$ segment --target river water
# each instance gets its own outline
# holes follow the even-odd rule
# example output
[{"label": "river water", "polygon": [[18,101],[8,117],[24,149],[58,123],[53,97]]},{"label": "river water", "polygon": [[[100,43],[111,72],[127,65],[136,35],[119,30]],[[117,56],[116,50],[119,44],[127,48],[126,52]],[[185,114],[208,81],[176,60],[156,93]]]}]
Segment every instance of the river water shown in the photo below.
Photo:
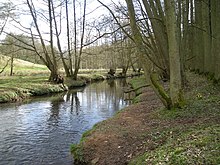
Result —
[{"label": "river water", "polygon": [[0,104],[0,165],[70,165],[74,164],[73,159],[70,153],[70,145],[73,143],[78,143],[83,132],[91,128],[96,123],[106,119],[114,115],[116,111],[126,107],[129,103],[123,99],[123,94],[121,87],[126,85],[125,79],[121,79],[112,81],[112,80],[95,83],[88,85],[87,87],[58,94],[54,96],[41,97],[21,103],[5,104]]}]

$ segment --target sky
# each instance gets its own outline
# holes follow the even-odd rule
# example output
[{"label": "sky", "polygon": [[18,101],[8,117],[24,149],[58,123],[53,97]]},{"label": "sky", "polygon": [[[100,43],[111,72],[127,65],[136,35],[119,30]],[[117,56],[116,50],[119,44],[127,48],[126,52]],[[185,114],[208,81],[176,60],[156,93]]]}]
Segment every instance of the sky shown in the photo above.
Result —
[{"label": "sky", "polygon": [[[97,21],[100,19],[101,15],[108,13],[108,10],[104,7],[96,0],[87,0],[87,10],[86,20],[92,22],[93,20]],[[27,28],[29,28],[32,21],[31,15],[21,14],[17,20],[18,21],[22,24],[21,25]],[[6,28],[5,28],[7,32],[10,32],[18,34],[22,34],[23,32],[19,30],[16,26],[20,26],[12,21],[7,24]],[[44,35],[44,38],[49,40],[49,36],[48,34],[49,30],[49,26],[48,23],[44,23],[43,21],[39,21],[40,29],[40,30],[44,32],[43,37]],[[27,5],[21,5],[27,0],[17,0],[15,1],[11,0],[16,6],[18,8],[24,10],[28,10]],[[33,0],[34,4],[36,8],[43,8],[42,1],[43,0]],[[62,24],[62,30],[61,37],[65,38],[66,36],[66,24],[64,21]],[[103,2],[109,7],[112,2],[117,3],[117,1],[125,1],[123,0],[105,0],[101,2]],[[79,3],[77,3],[77,17],[80,17],[80,13],[82,13],[82,7],[80,7]],[[0,39],[2,39],[6,36],[1,34]],[[82,3],[83,3],[84,0],[78,0],[78,2]],[[69,11],[73,10],[72,9],[72,5],[71,3]],[[73,16],[70,15],[69,17],[73,20]],[[9,1],[7,0],[1,0],[1,2],[5,1]],[[65,10],[63,7],[63,12],[65,12]],[[63,43],[63,45],[66,45],[66,43]]]},{"label": "sky", "polygon": [[[87,20],[97,19],[104,13],[108,12],[107,9],[102,6],[101,5],[97,0],[87,0],[87,14],[86,16]],[[24,14],[21,14],[18,19],[21,23],[23,25],[26,27],[29,27],[31,22],[32,22],[32,18],[31,17]],[[27,5],[23,5],[21,4],[27,0],[18,0],[14,1],[10,0],[16,5],[17,8],[28,10]],[[43,1],[41,0],[33,0],[33,1],[35,4],[36,8],[38,7],[42,8],[43,5],[41,3],[37,3]],[[17,29],[15,30],[15,28],[9,23],[8,22],[7,30],[10,31],[18,31]],[[104,3],[108,5],[112,2],[111,1],[117,2],[119,0],[105,0]],[[81,9],[78,4],[77,7],[77,13],[78,17]],[[9,0],[1,0],[1,2],[6,2]],[[70,10],[72,9],[72,5],[71,3],[69,11]],[[83,2],[83,0],[78,0],[81,2]],[[65,10],[64,8],[63,10]]]}]

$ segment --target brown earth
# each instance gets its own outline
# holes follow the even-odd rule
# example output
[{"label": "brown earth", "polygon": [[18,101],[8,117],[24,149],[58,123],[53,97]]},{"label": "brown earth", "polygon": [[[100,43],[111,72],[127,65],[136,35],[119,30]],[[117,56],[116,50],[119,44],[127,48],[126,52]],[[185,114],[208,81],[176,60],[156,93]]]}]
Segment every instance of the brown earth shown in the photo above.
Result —
[{"label": "brown earth", "polygon": [[[91,162],[94,164],[106,164],[113,165],[111,164],[119,165],[126,164],[132,157],[141,152],[143,152],[150,148],[155,147],[155,145],[152,140],[149,139],[149,143],[147,146],[143,140],[144,136],[152,127],[156,128],[158,124],[156,120],[146,121],[146,120],[150,119],[149,113],[153,110],[162,106],[160,102],[151,89],[149,88],[147,96],[142,95],[145,99],[144,101],[134,105],[129,106],[126,110],[120,113],[116,117],[106,121],[102,122],[100,128],[98,124],[96,131],[93,132],[92,135],[86,138],[87,139],[85,144],[83,147],[84,158],[85,158],[87,162]],[[160,140],[163,141],[163,139]]]},{"label": "brown earth", "polygon": [[[128,161],[136,155],[156,146],[153,141],[150,137],[147,145],[145,140],[146,136],[146,132],[153,128],[157,128],[159,123],[157,121],[150,119],[149,112],[150,112],[157,108],[162,107],[162,104],[152,90],[148,87],[147,93],[143,94],[143,98],[146,98],[142,102],[128,107],[122,112],[117,115],[118,116],[100,123],[96,126],[96,130],[86,137],[86,142],[83,146],[83,156],[86,162],[91,162],[91,164],[110,165],[118,165],[127,164]],[[164,122],[160,124],[165,124]],[[160,140],[163,142],[163,139]]]}]

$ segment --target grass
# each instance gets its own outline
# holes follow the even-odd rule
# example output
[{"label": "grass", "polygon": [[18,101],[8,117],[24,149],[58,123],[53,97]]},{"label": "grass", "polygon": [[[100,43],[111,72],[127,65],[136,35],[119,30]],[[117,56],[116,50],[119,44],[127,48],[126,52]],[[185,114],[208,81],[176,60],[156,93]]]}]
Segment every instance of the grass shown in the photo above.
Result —
[{"label": "grass", "polygon": [[[144,76],[139,76],[141,77],[136,77],[132,79],[131,79],[129,83],[130,83],[133,89],[136,89],[142,86],[147,84],[146,80]],[[135,91],[136,95],[137,96],[139,96],[142,92],[143,88],[141,88]],[[138,97],[136,97],[134,101],[134,102],[138,102],[139,98],[138,100]]]},{"label": "grass", "polygon": [[[84,149],[80,146],[82,145],[75,144],[71,144],[70,149],[70,150],[73,155],[75,159],[75,161],[78,161],[82,164],[83,163],[84,163],[83,157],[83,153],[82,149]],[[76,163],[78,162],[74,162]]]},{"label": "grass", "polygon": [[8,102],[22,100],[26,98],[31,96],[42,95],[64,91],[64,90],[60,85],[56,84],[52,84],[47,81],[47,77],[43,76],[9,76],[7,77],[0,77],[0,103],[3,102]]},{"label": "grass", "polygon": [[[13,64],[13,75],[25,76],[30,75],[28,76],[35,75],[48,75],[49,73],[49,71],[47,67],[43,65],[37,64],[32,63],[30,62],[18,59],[15,58]],[[5,66],[7,62],[7,61],[11,58],[6,56],[0,55],[0,70]],[[3,73],[0,75],[5,76],[11,75],[10,74],[11,66],[9,61],[8,65],[5,69]]]},{"label": "grass", "polygon": [[182,165],[205,164],[211,164],[215,165],[220,164],[220,127],[219,123],[220,115],[220,90],[219,85],[215,85],[204,77],[196,75],[189,73],[188,76],[189,84],[185,97],[187,104],[181,109],[166,110],[162,109],[157,110],[153,113],[151,115],[157,118],[161,121],[168,121],[173,124],[171,127],[169,126],[165,129],[160,130],[160,134],[163,134],[166,139],[164,143],[152,150],[147,151],[133,159],[129,164],[131,165],[154,164],[162,164],[167,165],[178,164]]},{"label": "grass", "polygon": [[146,152],[142,155],[130,162],[130,165],[155,164],[164,164],[168,165],[177,164],[188,164],[186,165],[193,164],[216,164],[216,165],[220,163],[220,157],[219,153],[220,149],[220,129],[219,125],[211,125],[207,126],[192,128],[180,134],[174,136],[170,136],[165,144],[159,147],[154,150]]},{"label": "grass", "polygon": [[[13,76],[9,76],[10,72],[10,64],[6,67],[4,71],[0,76],[0,103],[9,102],[19,101],[29,97],[31,96],[42,95],[46,94],[60,92],[65,90],[59,85],[57,84],[52,84],[47,81],[48,80],[49,72],[46,66],[42,65],[36,64],[18,59],[14,59],[14,69]],[[5,66],[6,62],[9,60],[9,57],[4,56],[0,55],[0,66]],[[1,67],[0,70],[2,69]]]}]

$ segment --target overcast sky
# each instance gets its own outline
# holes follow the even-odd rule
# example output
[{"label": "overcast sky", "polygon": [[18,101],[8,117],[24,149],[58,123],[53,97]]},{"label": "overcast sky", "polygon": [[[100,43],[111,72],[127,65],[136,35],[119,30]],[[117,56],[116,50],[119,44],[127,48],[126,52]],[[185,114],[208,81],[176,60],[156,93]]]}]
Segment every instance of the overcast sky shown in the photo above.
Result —
[{"label": "overcast sky", "polygon": [[[105,13],[108,13],[108,10],[104,7],[96,0],[87,0],[86,14],[87,12],[86,19],[87,21],[91,22],[94,20],[99,20],[101,15]],[[20,14],[18,20],[21,22],[22,26],[29,28],[32,21],[32,17],[30,15],[24,14]],[[48,36],[49,30],[49,25],[50,24],[39,21],[38,23],[40,27],[41,32],[46,33],[48,34],[43,34],[45,39],[48,39],[49,41],[49,34]],[[16,0],[12,1],[17,7],[19,9],[25,10],[29,11],[28,10],[27,4],[24,5],[23,3],[27,1],[25,0]],[[22,34],[21,30],[20,32],[15,26],[11,25],[15,23],[12,22],[10,23],[8,23],[6,28],[7,32],[10,32],[18,34]],[[36,9],[37,8],[43,8],[43,5],[46,10],[47,10],[46,6],[45,6],[40,3],[44,0],[33,0]],[[124,2],[124,0],[105,0],[101,2],[105,3],[108,7],[113,2],[117,4],[118,1]],[[66,24],[64,21],[62,24],[62,31],[61,36],[66,37]],[[82,6],[80,9],[80,5],[77,3],[76,2],[77,10],[77,15],[78,19],[80,17],[80,13],[82,13]],[[72,9],[72,4],[70,4],[70,10],[69,8],[70,14]],[[83,4],[84,0],[77,1]],[[73,16],[69,15],[70,19],[73,20]],[[1,39],[2,39],[6,36],[4,36],[2,34]],[[4,1],[8,1],[6,0],[1,0],[1,2]],[[67,44],[63,42],[62,44],[65,45]],[[65,12],[65,8],[63,8],[64,13]],[[15,25],[18,26],[18,24]]]},{"label": "overcast sky", "polygon": [[[87,20],[93,19],[97,19],[104,13],[109,12],[96,0],[87,0],[87,8],[86,12],[87,14],[86,16]],[[19,19],[22,24],[22,25],[29,26],[30,22],[32,22],[32,18],[29,16],[25,15],[21,15],[20,14]],[[24,9],[28,10],[27,5],[21,5],[27,0],[13,0],[15,1],[10,1],[18,7],[16,8]],[[42,4],[37,2],[41,2],[43,0],[33,0],[34,4],[35,2],[35,7],[41,8],[44,5],[40,5]],[[112,3],[113,2],[118,3],[116,2],[120,0],[105,0],[104,1],[104,3],[108,5]],[[10,32],[10,30],[15,30],[13,29],[15,28],[10,25],[8,25],[7,28]],[[77,5],[77,6],[77,14],[79,17],[80,9],[79,5]],[[9,0],[1,0],[1,2],[6,2]],[[72,8],[72,3],[70,6],[70,11]],[[83,3],[83,0],[80,0],[78,1]],[[63,10],[65,10],[64,8]],[[121,0],[122,1],[124,0]]]}]

